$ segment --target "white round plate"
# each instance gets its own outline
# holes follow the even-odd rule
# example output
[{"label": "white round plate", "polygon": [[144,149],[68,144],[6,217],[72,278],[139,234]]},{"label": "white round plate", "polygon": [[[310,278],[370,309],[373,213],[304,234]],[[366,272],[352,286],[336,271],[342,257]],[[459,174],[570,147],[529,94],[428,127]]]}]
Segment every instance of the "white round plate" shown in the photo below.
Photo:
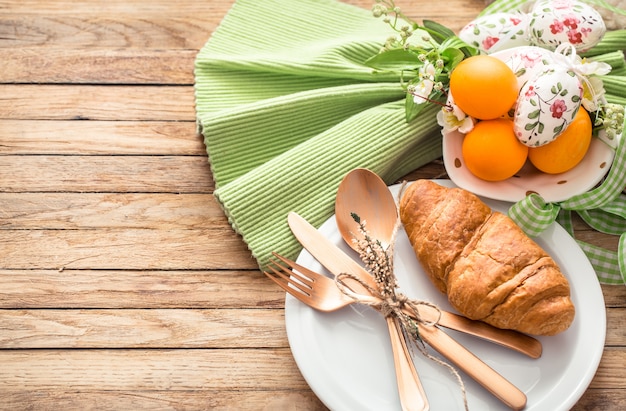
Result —
[{"label": "white round plate", "polygon": [[582,161],[574,168],[566,172],[558,174],[547,174],[539,171],[528,162],[515,176],[502,181],[491,182],[480,179],[472,174],[464,164],[462,153],[462,143],[464,135],[455,131],[443,135],[443,158],[446,171],[451,180],[458,186],[480,196],[501,201],[516,202],[522,199],[530,193],[538,193],[546,202],[559,202],[590,190],[599,183],[608,171],[612,163],[615,152],[606,144],[597,138],[593,138],[588,151]]},{"label": "white round plate", "polygon": [[[595,273],[584,253],[562,227],[554,224],[536,240],[555,259],[570,282],[572,298],[577,310],[574,322],[568,330],[555,336],[539,338],[543,345],[543,353],[540,359],[533,359],[491,343],[453,331],[445,330],[452,336],[527,394],[528,401],[526,411],[569,410],[583,394],[595,374],[604,348],[606,323],[604,299]],[[285,305],[286,329],[293,356],[304,378],[323,403],[332,410],[400,410],[390,344],[385,322],[380,314],[369,308],[355,304],[333,313],[319,313],[287,294]],[[447,310],[452,310],[444,296],[431,284],[417,261],[405,232],[401,230],[397,239],[394,261],[401,292],[411,297],[430,301]],[[430,410],[464,410],[460,388],[449,371],[416,353],[412,356],[430,402]],[[503,404],[465,374],[461,373],[466,389],[470,409],[487,411],[508,409]],[[358,256],[344,244],[333,216],[320,227],[321,232],[357,260]],[[319,272],[329,273],[307,252],[303,250],[298,259],[298,263]],[[500,202],[484,200],[493,209],[505,212],[507,205]],[[451,181],[438,181],[441,185],[452,186]],[[394,194],[399,190],[399,186],[392,186]]]}]

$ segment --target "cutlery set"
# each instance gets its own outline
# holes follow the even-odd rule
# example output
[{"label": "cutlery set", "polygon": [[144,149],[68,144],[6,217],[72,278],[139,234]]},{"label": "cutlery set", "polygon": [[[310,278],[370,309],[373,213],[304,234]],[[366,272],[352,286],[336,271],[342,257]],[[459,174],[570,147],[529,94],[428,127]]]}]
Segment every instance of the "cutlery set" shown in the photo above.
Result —
[{"label": "cutlery set", "polygon": [[[419,305],[419,316],[422,321],[417,321],[420,338],[452,364],[472,378],[511,409],[520,410],[526,406],[527,396],[513,384],[443,331],[441,327],[452,329],[501,345],[533,358],[541,357],[542,345],[536,338],[514,331],[499,329],[484,323],[426,305]],[[370,289],[376,289],[377,285],[373,277],[362,265],[347,254],[298,214],[291,212],[288,216],[288,223],[294,235],[307,251],[335,276],[347,273],[357,278],[342,277],[342,281],[352,290],[361,295],[359,301],[376,307],[381,298],[371,295]],[[276,261],[272,261],[264,273],[283,289],[300,301],[318,310],[325,312],[335,311],[356,302],[337,287],[335,280],[313,271],[275,253]],[[396,317],[386,316],[390,336],[396,372],[400,402],[403,410],[429,410],[429,404],[410,355],[406,340]],[[368,170],[358,169],[348,174],[342,183],[358,174],[368,173],[379,178]],[[404,313],[415,318],[413,311],[404,309]]]}]

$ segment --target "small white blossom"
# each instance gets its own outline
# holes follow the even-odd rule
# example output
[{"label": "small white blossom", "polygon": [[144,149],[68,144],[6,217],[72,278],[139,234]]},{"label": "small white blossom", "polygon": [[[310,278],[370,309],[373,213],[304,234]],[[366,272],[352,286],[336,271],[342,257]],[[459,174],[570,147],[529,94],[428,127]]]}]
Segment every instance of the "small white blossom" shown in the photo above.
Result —
[{"label": "small white blossom", "polygon": [[433,81],[428,79],[424,79],[415,86],[413,90],[413,98],[415,104],[422,104],[428,102],[428,97],[431,93],[433,89],[434,85]]},{"label": "small white blossom", "polygon": [[611,70],[611,66],[607,63],[594,61],[590,61],[586,59],[582,59],[578,65],[576,65],[577,72],[583,75],[589,76],[592,75],[604,75],[608,74]]},{"label": "small white blossom", "polygon": [[448,100],[447,105],[440,110],[437,115],[438,124],[443,128],[442,133],[446,134],[453,131],[457,130],[461,133],[465,134],[472,130],[474,126],[474,122],[472,118],[464,113],[454,102],[450,96]]},{"label": "small white blossom", "polygon": [[602,80],[596,77],[591,77],[586,79],[583,83],[583,89],[582,104],[585,109],[589,112],[593,112],[599,109],[600,104],[605,103],[605,91]]},{"label": "small white blossom", "polygon": [[414,97],[414,102],[417,104],[422,104],[428,101],[428,99],[435,85],[434,81],[436,72],[435,71],[435,67],[430,62],[426,62],[419,70],[419,74],[420,82],[413,87],[412,93]]}]

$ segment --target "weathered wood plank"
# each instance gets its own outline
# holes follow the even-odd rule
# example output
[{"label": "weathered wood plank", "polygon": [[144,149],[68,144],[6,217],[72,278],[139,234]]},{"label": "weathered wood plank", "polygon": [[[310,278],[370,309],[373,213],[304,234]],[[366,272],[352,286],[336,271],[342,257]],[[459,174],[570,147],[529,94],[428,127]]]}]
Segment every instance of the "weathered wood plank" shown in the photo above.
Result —
[{"label": "weathered wood plank", "polygon": [[123,49],[112,51],[108,49],[69,49],[64,48],[54,49],[46,48],[44,52],[36,48],[4,49],[0,43],[0,83],[97,84],[194,85],[193,67],[197,50],[167,50]]},{"label": "weathered wood plank", "polygon": [[[73,5],[56,13],[52,11],[43,11],[49,3],[57,6],[58,2],[37,2],[41,4],[26,13],[15,13],[15,9],[9,10],[0,5],[3,13],[0,17],[0,49],[24,50],[24,58],[27,63],[33,52],[49,58],[63,49],[67,50],[71,56],[81,49],[86,55],[103,55],[106,50],[113,56],[117,54],[126,55],[131,51],[137,51],[137,57],[151,53],[179,51],[197,52],[205,43],[217,26],[217,22],[211,18],[211,9],[199,10],[195,13],[189,9],[178,13],[178,4],[170,1],[171,9],[153,13],[135,5],[131,5],[125,10],[117,11],[111,10],[95,16],[93,11],[87,12],[76,10]],[[89,5],[96,8],[107,3],[97,2]],[[225,4],[221,1],[217,8],[225,9]],[[88,65],[92,60],[88,57],[83,64]],[[63,72],[68,71],[63,66],[57,65]],[[199,4],[214,2],[195,2]]]},{"label": "weathered wood plank", "polygon": [[212,194],[98,193],[0,193],[0,229],[84,229],[107,228],[178,229],[220,229],[229,230],[230,226],[221,208]]},{"label": "weathered wood plank", "polygon": [[607,329],[605,346],[610,347],[620,347],[622,348],[626,347],[626,308],[607,308]]},{"label": "weathered wood plank", "polygon": [[605,300],[605,305],[608,307],[626,307],[626,287],[623,285],[601,285],[602,289]]},{"label": "weathered wood plank", "polygon": [[172,350],[138,349],[126,350],[122,349],[108,350],[85,349],[0,350],[0,398],[3,390],[22,390],[26,392],[34,390],[50,391],[55,389],[66,390],[70,387],[77,392],[94,391],[98,392],[114,390],[129,391],[159,391],[220,390],[231,389],[235,391],[260,390],[303,390],[308,388],[298,369],[288,348],[252,349],[190,349]]},{"label": "weathered wood plank", "polygon": [[81,348],[252,348],[256,347],[275,348],[285,348],[289,346],[287,340],[282,309],[201,309],[113,309],[65,310],[61,309],[21,310],[0,310],[0,349]]},{"label": "weathered wood plank", "polygon": [[595,410],[599,411],[604,410],[621,410],[626,409],[626,390],[620,389],[599,389],[589,388],[583,395],[576,405],[573,407],[571,411],[586,411]]},{"label": "weathered wood plank", "polygon": [[605,348],[597,373],[590,385],[590,388],[599,389],[597,388],[610,389],[626,389],[626,380],[622,377],[624,370],[626,367],[626,351],[623,347],[618,348]]},{"label": "weathered wood plank", "polygon": [[[52,15],[62,17],[66,15],[110,16],[131,15],[138,19],[147,15],[155,15],[176,17],[181,16],[191,16],[202,14],[212,17],[210,21],[219,21],[231,6],[234,0],[207,1],[187,0],[178,0],[174,3],[170,0],[136,0],[131,2],[123,0],[108,0],[104,2],[100,0],[58,0],[52,1],[30,0],[0,0],[0,7],[4,14],[31,15]],[[368,4],[366,0],[360,0],[361,3]]]},{"label": "weathered wood plank", "polygon": [[0,124],[0,154],[6,155],[31,154],[80,155],[189,155],[207,156],[202,136],[196,133],[196,122],[128,121],[76,121],[72,120],[62,121],[30,120],[2,120]]},{"label": "weathered wood plank", "polygon": [[3,400],[0,404],[0,410],[13,411],[24,408],[26,404],[29,410],[49,410],[53,409],[86,411],[152,410],[169,411],[192,410],[207,410],[224,411],[228,410],[251,411],[265,410],[296,411],[326,411],[327,409],[310,389],[242,390],[223,391],[213,390],[195,390],[191,391],[149,390],[139,391],[121,390],[112,392],[94,390],[77,392],[61,388],[56,390],[0,390]]},{"label": "weathered wood plank", "polygon": [[141,270],[137,271],[83,270],[0,270],[0,308],[7,309],[80,308],[136,309],[179,308],[229,309],[234,308],[284,308],[285,293],[258,270],[180,271],[159,271]]},{"label": "weathered wood plank", "polygon": [[0,156],[0,193],[5,192],[19,193],[28,192],[111,192],[126,193],[130,192],[153,193],[213,193],[214,184],[206,156],[41,156],[19,155],[17,156]]},{"label": "weathered wood plank", "polygon": [[233,231],[204,229],[194,230],[182,230],[100,229],[98,230],[0,230],[0,247],[3,251],[1,264],[4,269],[50,269],[155,270],[175,270],[192,269],[201,270],[224,269],[256,269],[258,266],[243,242]]},{"label": "weathered wood plank", "polygon": [[3,103],[0,107],[0,119],[23,120],[73,120],[162,121],[195,121],[194,98],[193,86],[171,86],[71,85],[26,85],[0,84],[0,93]]}]

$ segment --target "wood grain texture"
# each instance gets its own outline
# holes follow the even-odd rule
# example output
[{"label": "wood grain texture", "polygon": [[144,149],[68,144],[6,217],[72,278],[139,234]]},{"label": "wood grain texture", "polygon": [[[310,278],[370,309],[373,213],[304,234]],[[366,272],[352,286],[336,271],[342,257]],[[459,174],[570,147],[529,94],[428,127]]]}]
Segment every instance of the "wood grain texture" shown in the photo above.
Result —
[{"label": "wood grain texture", "polygon": [[[241,238],[233,230],[212,193],[215,188],[202,137],[196,133],[193,61],[235,0],[204,1],[190,0],[0,0],[0,410],[17,410],[326,410],[299,372],[288,345],[284,321],[284,292],[264,277]],[[626,408],[626,323],[626,287],[603,286],[608,324],[605,349],[598,373],[573,411]],[[457,31],[484,7],[485,0],[451,0],[447,2],[396,0],[404,12],[418,20],[433,19]],[[446,178],[445,170],[440,160],[412,172],[404,178]],[[615,237],[600,235],[575,221],[581,239],[614,248]],[[344,0],[359,7],[371,8],[371,0]]]},{"label": "wood grain texture", "polygon": [[280,308],[284,307],[285,293],[271,282],[261,272],[254,270],[181,271],[165,270],[41,270],[37,269],[19,270],[4,270],[0,271],[0,309],[51,309],[55,308],[126,309],[155,309],[160,308],[219,309]]},{"label": "wood grain texture", "polygon": [[195,121],[193,87],[188,85],[174,86],[155,86],[139,85],[135,86],[119,85],[32,85],[0,84],[0,94],[4,103],[0,106],[0,119],[39,120],[106,120],[129,121]]},{"label": "wood grain texture", "polygon": [[75,391],[130,390],[158,391],[165,390],[176,391],[238,389],[245,390],[268,390],[303,389],[308,388],[295,365],[289,348],[232,349],[114,349],[80,349],[0,350],[0,378],[2,389],[45,390],[72,387]]},{"label": "wood grain texture", "polygon": [[266,309],[239,309],[150,309],[108,309],[70,310],[56,309],[34,310],[0,310],[0,348],[5,349],[69,347],[70,348],[257,348],[261,347],[276,348],[284,348],[288,347],[282,310],[278,313]]},{"label": "wood grain texture", "polygon": [[190,155],[207,156],[202,137],[196,133],[196,124],[191,122],[143,121],[82,121],[64,120],[58,121],[36,120],[0,120],[0,134],[2,138],[0,145],[0,155],[44,155],[109,155]]},{"label": "wood grain texture", "polygon": [[124,229],[128,228],[143,229],[222,229],[227,231],[231,228],[226,217],[212,194],[138,193],[81,193],[71,192],[55,193],[28,192],[24,193],[4,193],[0,199],[0,207],[4,216],[0,221],[0,229],[31,229],[64,230],[109,228]]},{"label": "wood grain texture", "polygon": [[3,83],[37,83],[60,84],[68,83],[89,84],[97,82],[101,84],[115,84],[192,85],[194,81],[193,73],[189,69],[193,63],[198,50],[164,50],[160,49],[148,50],[123,49],[112,51],[103,48],[69,50],[61,48],[42,51],[38,48],[30,47],[17,50],[0,48],[0,67]]},{"label": "wood grain texture", "polygon": [[121,390],[109,391],[96,389],[87,391],[56,389],[3,391],[3,402],[0,406],[0,410],[13,411],[27,403],[34,409],[46,410],[56,408],[67,410],[87,410],[110,411],[145,409],[169,411],[188,410],[203,410],[224,411],[228,410],[303,411],[323,411],[328,410],[309,389],[292,389],[288,387],[283,389],[257,391],[251,390],[199,390],[181,391],[159,390]]},{"label": "wood grain texture", "polygon": [[213,193],[214,183],[211,176],[209,164],[205,156],[61,156],[37,155],[21,155],[19,156],[0,156],[0,192],[18,193],[37,192],[87,192],[130,193],[134,192],[151,193]]},{"label": "wood grain texture", "polygon": [[10,269],[96,269],[100,270],[129,269],[135,270],[148,269],[173,270],[254,269],[258,266],[241,240],[232,230],[183,230],[101,229],[99,230],[0,230],[0,246],[3,250],[3,267]]}]

